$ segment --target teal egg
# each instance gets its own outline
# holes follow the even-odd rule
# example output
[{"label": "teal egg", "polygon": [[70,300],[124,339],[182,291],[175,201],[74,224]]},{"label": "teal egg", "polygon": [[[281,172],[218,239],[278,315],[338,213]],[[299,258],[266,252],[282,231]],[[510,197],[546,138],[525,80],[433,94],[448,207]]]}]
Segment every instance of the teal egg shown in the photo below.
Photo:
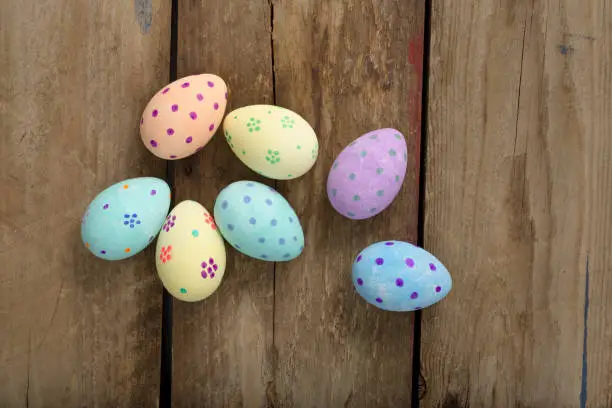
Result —
[{"label": "teal egg", "polygon": [[304,246],[304,237],[302,228],[296,213],[286,199],[274,189],[266,185],[252,181],[239,181],[231,184],[222,190],[216,200],[214,208],[214,216],[219,230],[227,242],[243,254],[260,260],[271,261],[287,261],[295,258],[302,253]]},{"label": "teal egg", "polygon": [[421,248],[406,242],[392,240],[374,243],[359,253],[354,262],[352,268],[353,283],[358,293],[369,303],[381,309],[391,311],[412,311],[428,307],[442,300],[450,291],[452,287],[452,281],[451,276],[445,266],[432,254]]},{"label": "teal egg", "polygon": [[88,207],[81,224],[81,235],[83,243],[95,256],[107,260],[119,260],[131,257],[145,249],[160,231],[168,213],[170,205],[170,188],[164,180],[149,177],[128,179],[115,184],[98,194]]}]

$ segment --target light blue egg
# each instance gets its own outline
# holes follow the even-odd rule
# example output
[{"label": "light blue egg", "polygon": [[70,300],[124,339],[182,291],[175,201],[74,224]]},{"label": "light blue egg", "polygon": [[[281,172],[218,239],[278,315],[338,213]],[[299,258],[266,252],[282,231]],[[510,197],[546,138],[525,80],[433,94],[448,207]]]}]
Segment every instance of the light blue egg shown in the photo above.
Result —
[{"label": "light blue egg", "polygon": [[411,311],[421,309],[432,305],[440,301],[448,294],[452,287],[452,279],[446,267],[436,258],[424,249],[402,241],[385,241],[372,244],[363,250],[355,259],[352,269],[352,279],[358,293],[369,303],[381,309],[391,311]]},{"label": "light blue egg", "polygon": [[231,184],[222,190],[216,200],[214,208],[214,216],[219,230],[227,242],[239,251],[246,255],[257,259],[269,261],[285,261],[293,259],[300,255],[304,247],[304,238],[303,231],[296,213],[284,197],[271,187],[254,181],[239,181]]},{"label": "light blue egg", "polygon": [[81,225],[81,235],[84,245],[97,257],[108,260],[120,260],[133,256],[146,248],[160,231],[168,213],[170,205],[170,189],[166,182],[158,178],[145,177],[125,180],[109,187],[100,193],[95,198],[90,204],[83,218]]}]

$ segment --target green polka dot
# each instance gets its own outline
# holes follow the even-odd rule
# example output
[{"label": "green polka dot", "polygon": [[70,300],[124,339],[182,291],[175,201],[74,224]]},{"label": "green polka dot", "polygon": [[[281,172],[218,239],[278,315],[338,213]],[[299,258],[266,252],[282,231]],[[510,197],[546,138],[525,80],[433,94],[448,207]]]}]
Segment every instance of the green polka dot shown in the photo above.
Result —
[{"label": "green polka dot", "polygon": [[349,175],[349,179],[351,180],[355,180],[356,176],[354,173],[352,173]]},{"label": "green polka dot", "polygon": [[388,153],[391,156],[396,156],[396,151],[394,149],[390,149]]},{"label": "green polka dot", "polygon": [[400,178],[400,176],[398,175],[395,176],[395,181],[398,182],[399,182]]},{"label": "green polka dot", "polygon": [[384,170],[383,168],[377,168],[376,173],[380,175],[381,174],[385,171]]},{"label": "green polka dot", "polygon": [[367,154],[368,153],[364,150],[365,151],[361,151],[360,155],[362,156],[360,157],[365,157]]},{"label": "green polka dot", "polygon": [[300,150],[301,148],[301,146],[299,145],[297,145],[297,149]]},{"label": "green polka dot", "polygon": [[372,213],[376,212],[377,208],[373,207],[375,208],[371,208],[368,210]]},{"label": "green polka dot", "polygon": [[199,235],[199,231],[194,229],[193,231],[192,229],[192,236],[194,237],[198,237]]},{"label": "green polka dot", "polygon": [[353,141],[353,142],[349,144],[349,147],[354,145],[358,142],[357,141]]},{"label": "green polka dot", "polygon": [[180,293],[182,294],[186,294],[187,292],[188,291],[184,288],[180,288]]},{"label": "green polka dot", "polygon": [[407,154],[408,153],[404,152],[404,161],[407,161]]},{"label": "green polka dot", "polygon": [[268,114],[271,114],[271,111],[269,109]]},{"label": "green polka dot", "polygon": [[332,196],[335,197],[337,193],[337,189],[332,189]]},{"label": "green polka dot", "polygon": [[351,217],[354,217],[355,215],[355,214],[351,212],[347,212],[347,215]]},{"label": "green polka dot", "polygon": [[373,140],[376,139],[377,139],[378,136],[375,134],[368,137]]},{"label": "green polka dot", "polygon": [[246,155],[246,152],[243,148],[242,153],[244,155]]},{"label": "green polka dot", "polygon": [[336,161],[333,165],[333,169],[336,169],[338,167],[339,163],[337,162]]},{"label": "green polka dot", "polygon": [[288,174],[287,177],[293,177],[292,174]]},{"label": "green polka dot", "polygon": [[354,195],[353,197],[353,201],[358,201],[360,200],[360,196],[358,195]]},{"label": "green polka dot", "polygon": [[236,116],[234,116],[234,119],[238,119],[238,117]]},{"label": "green polka dot", "polygon": [[384,195],[384,190],[378,190],[376,194],[380,197]]},{"label": "green polka dot", "polygon": [[394,134],[394,135],[398,140],[402,140],[400,139],[402,138],[400,134]]}]

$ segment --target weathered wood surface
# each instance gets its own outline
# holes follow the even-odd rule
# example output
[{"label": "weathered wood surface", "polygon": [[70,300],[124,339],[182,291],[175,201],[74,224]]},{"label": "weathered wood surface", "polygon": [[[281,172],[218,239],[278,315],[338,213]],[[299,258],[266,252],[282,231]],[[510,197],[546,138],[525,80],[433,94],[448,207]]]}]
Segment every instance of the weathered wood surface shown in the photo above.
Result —
[{"label": "weathered wood surface", "polygon": [[[396,406],[411,399],[412,315],[383,313],[365,305],[354,292],[349,276],[352,260],[357,251],[372,242],[390,237],[416,241],[420,103],[424,7],[419,1],[385,1],[375,6],[364,0],[320,2],[258,1],[180,2],[179,75],[213,71],[227,80],[230,90],[228,110],[255,103],[273,103],[272,40],[273,35],[277,104],[299,112],[316,128],[320,143],[320,157],[314,169],[299,180],[277,183],[280,192],[287,196],[301,219],[307,238],[305,253],[297,260],[276,265],[276,283],[273,264],[252,260],[229,248],[228,272],[219,291],[201,304],[191,305],[175,302],[174,327],[174,401],[177,406],[348,406]],[[334,156],[355,137],[377,127],[397,127],[408,137],[410,152],[409,174],[394,206],[372,221],[351,222],[334,213],[325,196],[325,180]],[[218,134],[200,155],[177,163],[176,177],[177,199],[197,199],[210,209],[219,190],[236,179],[261,179],[235,158],[224,140]]]},{"label": "weathered wood surface", "polygon": [[[205,301],[194,304],[174,301],[173,348],[173,407],[267,407],[267,390],[271,381],[274,287],[274,264],[250,259],[227,245],[228,257],[227,270],[220,288]],[[198,0],[179,2],[179,46],[178,65],[179,77],[200,73],[213,73],[222,77],[229,86],[229,98],[226,113],[238,107],[258,103],[273,103],[273,86],[270,30],[271,24],[271,10],[267,0]],[[267,182],[248,169],[231,151],[222,135],[219,131],[210,143],[197,155],[177,162],[175,176],[176,202],[191,199],[199,202],[212,212],[218,192],[233,181],[248,179]]]},{"label": "weathered wood surface", "polygon": [[612,114],[612,11],[605,1],[467,1],[435,1],[432,14],[425,229],[425,246],[446,263],[454,278],[454,291],[440,304],[423,312],[423,368],[428,390],[423,407],[612,407],[610,367],[612,363],[610,258],[609,253],[612,230],[611,190]]},{"label": "weathered wood surface", "polygon": [[137,132],[140,113],[153,93],[167,81],[169,52],[169,1],[131,2],[69,0],[5,1],[0,10],[0,119],[3,135],[0,139],[0,328],[0,403],[1,407],[155,406],[158,397],[161,290],[153,265],[151,249],[127,261],[106,263],[89,254],[80,242],[80,220],[90,200],[105,187],[127,177],[163,174],[164,164],[144,150]]},{"label": "weathered wood surface", "polygon": [[[304,253],[294,261],[276,264],[274,344],[277,355],[275,368],[274,407],[396,407],[410,405],[411,392],[413,315],[405,313],[388,313],[368,305],[356,294],[351,281],[351,266],[357,253],[371,243],[391,238],[416,242],[417,227],[420,103],[424,6],[422,1],[314,0],[279,0],[274,2],[274,48],[277,104],[300,113],[313,125],[319,138],[319,157],[312,171],[297,180],[278,183],[279,190],[292,203],[304,227],[306,241]],[[392,206],[371,220],[351,221],[336,213],[326,197],[326,179],[334,159],[346,145],[363,133],[382,127],[395,127],[407,136],[409,159],[408,173],[402,189]]]}]

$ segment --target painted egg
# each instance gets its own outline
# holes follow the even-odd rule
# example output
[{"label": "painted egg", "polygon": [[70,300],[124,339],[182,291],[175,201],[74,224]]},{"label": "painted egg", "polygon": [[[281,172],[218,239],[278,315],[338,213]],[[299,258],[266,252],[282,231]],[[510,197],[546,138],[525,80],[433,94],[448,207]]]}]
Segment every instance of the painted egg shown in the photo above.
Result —
[{"label": "painted egg", "polygon": [[194,201],[187,200],[180,203],[170,212],[163,225],[156,245],[156,265],[158,273],[163,285],[169,293],[178,299],[189,302],[199,301],[208,297],[219,287],[224,275],[226,264],[226,254],[224,242],[210,213],[201,205]]},{"label": "painted egg", "polygon": [[221,191],[216,200],[214,208],[214,212],[220,232],[226,240],[236,249],[246,255],[257,259],[269,261],[285,261],[293,259],[300,255],[304,247],[304,238],[303,231],[296,213],[286,199],[274,189],[263,184],[252,181],[239,181],[229,185]]},{"label": "painted egg", "polygon": [[353,219],[365,219],[378,214],[388,207],[397,195],[402,185],[406,173],[407,163],[407,146],[403,135],[396,130],[387,128],[373,131],[361,136],[343,149],[334,162],[328,176],[327,185],[327,191],[328,197],[334,209],[344,216]]},{"label": "painted egg", "polygon": [[108,260],[119,260],[131,257],[145,249],[153,240],[160,230],[170,207],[170,189],[166,182],[158,178],[145,177],[124,180],[107,188],[96,196],[87,209],[81,224],[81,235],[84,245],[97,257]]},{"label": "painted egg", "polygon": [[148,150],[158,157],[170,160],[180,159],[194,154],[206,145],[212,137],[221,123],[225,111],[227,99],[227,86],[221,78],[212,74],[200,74],[186,77],[178,80],[161,89],[148,103],[140,120],[140,128],[141,138]]},{"label": "painted egg", "polygon": [[381,309],[391,311],[411,311],[421,309],[432,305],[440,301],[448,294],[452,287],[452,279],[445,266],[436,258],[424,249],[402,241],[385,241],[371,244],[361,252],[354,261],[352,269],[352,279],[358,293],[369,303]]},{"label": "painted egg", "polygon": [[311,169],[317,159],[318,151],[318,143],[316,135],[313,129],[306,120],[296,113],[281,107],[270,105],[253,105],[240,108],[229,113],[223,123],[225,137],[231,149],[244,164],[254,171],[268,178],[282,180],[293,179],[301,176]]}]

